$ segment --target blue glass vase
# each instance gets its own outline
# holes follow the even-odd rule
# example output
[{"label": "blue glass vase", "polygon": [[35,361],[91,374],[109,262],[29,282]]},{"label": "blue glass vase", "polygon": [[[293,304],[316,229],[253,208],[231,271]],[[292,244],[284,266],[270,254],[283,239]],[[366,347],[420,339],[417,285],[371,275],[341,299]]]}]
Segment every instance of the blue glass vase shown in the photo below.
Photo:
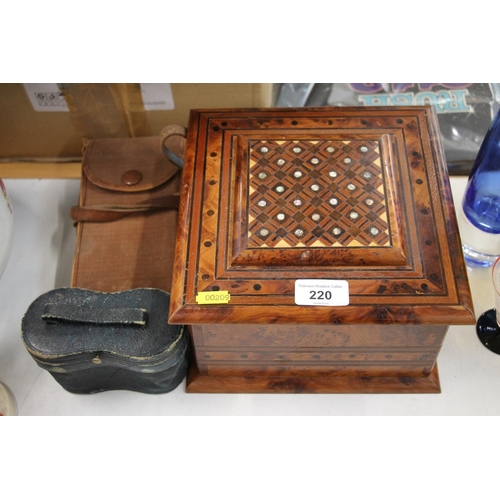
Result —
[{"label": "blue glass vase", "polygon": [[492,122],[488,131],[482,143],[470,174],[463,199],[460,229],[465,259],[469,264],[483,266],[491,266],[500,254],[500,110]]}]

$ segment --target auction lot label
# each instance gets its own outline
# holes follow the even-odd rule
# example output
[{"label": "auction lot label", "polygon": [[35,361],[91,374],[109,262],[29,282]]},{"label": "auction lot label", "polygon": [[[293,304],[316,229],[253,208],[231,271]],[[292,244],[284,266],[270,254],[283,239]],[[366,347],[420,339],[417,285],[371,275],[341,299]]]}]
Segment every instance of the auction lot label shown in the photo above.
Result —
[{"label": "auction lot label", "polygon": [[321,306],[345,306],[349,304],[349,286],[347,281],[343,280],[325,280],[306,279],[295,281],[295,303],[298,305]]}]

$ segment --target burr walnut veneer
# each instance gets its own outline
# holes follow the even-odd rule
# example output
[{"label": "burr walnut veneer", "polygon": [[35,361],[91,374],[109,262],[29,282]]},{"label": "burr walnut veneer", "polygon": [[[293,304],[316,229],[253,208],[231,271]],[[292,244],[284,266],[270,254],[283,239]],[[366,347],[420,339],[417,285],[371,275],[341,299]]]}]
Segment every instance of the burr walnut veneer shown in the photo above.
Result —
[{"label": "burr walnut veneer", "polygon": [[[193,110],[190,117],[182,185],[170,314],[170,322],[190,325],[194,353],[187,384],[187,392],[440,392],[436,360],[450,324],[473,324],[475,320],[436,116],[432,107],[345,108]],[[318,302],[313,298],[332,298],[332,292],[320,294],[325,283],[340,287],[348,301]],[[300,279],[313,288],[299,301],[296,288]],[[200,292],[210,292],[204,304]]]}]

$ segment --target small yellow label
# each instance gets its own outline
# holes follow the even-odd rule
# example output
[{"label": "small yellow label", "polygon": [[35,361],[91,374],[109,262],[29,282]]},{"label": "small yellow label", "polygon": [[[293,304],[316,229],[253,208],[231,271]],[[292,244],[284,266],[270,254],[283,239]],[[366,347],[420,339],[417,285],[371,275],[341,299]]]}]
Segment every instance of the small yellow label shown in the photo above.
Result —
[{"label": "small yellow label", "polygon": [[223,304],[228,303],[230,299],[230,295],[228,291],[210,291],[206,292],[199,292],[196,296],[196,302],[199,304]]}]

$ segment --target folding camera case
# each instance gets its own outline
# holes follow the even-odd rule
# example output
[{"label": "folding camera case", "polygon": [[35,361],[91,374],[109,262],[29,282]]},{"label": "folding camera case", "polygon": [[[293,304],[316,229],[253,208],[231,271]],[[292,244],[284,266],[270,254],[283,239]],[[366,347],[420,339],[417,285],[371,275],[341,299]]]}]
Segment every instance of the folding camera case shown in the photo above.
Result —
[{"label": "folding camera case", "polygon": [[174,156],[183,156],[185,141],[183,127],[170,126],[162,131],[162,137],[122,138],[97,139],[90,142],[84,151],[80,194],[78,206],[72,208],[71,215],[77,225],[76,245],[71,286],[106,292],[112,292],[142,287],[155,288],[170,292],[179,196],[180,168],[162,152],[163,141]]}]

